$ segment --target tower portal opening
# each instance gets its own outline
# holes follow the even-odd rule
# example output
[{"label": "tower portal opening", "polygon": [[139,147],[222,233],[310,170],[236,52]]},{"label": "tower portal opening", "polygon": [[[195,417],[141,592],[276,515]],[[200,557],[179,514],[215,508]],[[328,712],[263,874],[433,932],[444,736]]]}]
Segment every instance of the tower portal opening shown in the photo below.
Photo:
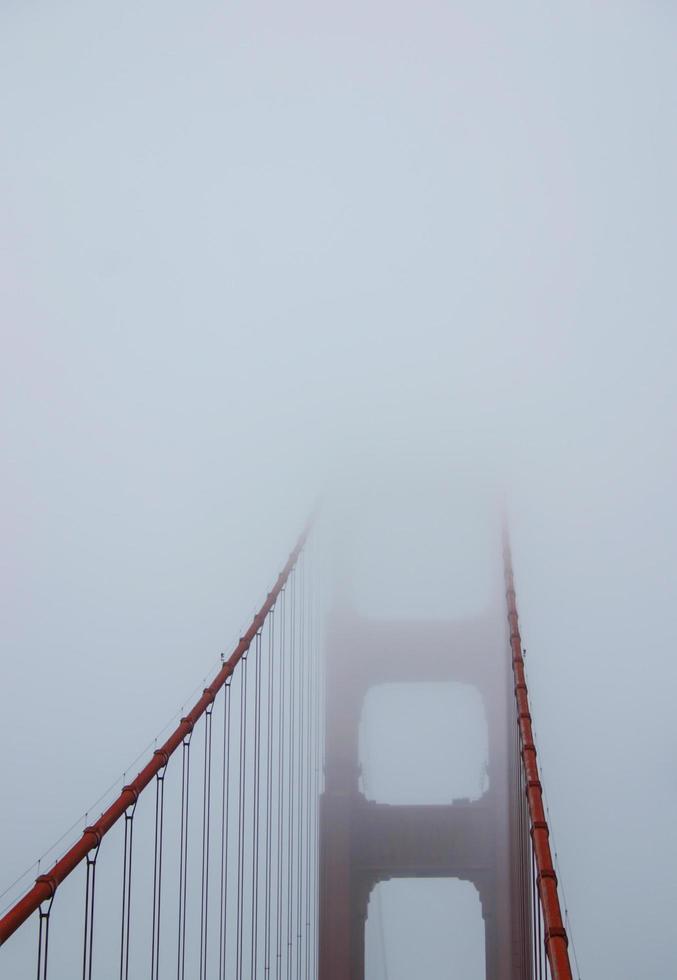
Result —
[{"label": "tower portal opening", "polygon": [[372,890],[369,901],[365,940],[365,980],[439,980],[446,977],[458,977],[464,980],[485,980],[485,944],[484,925],[478,892],[470,882],[451,878],[398,878],[378,883]]},{"label": "tower portal opening", "polygon": [[362,709],[359,734],[359,752],[362,793],[371,801],[390,804],[447,804],[460,799],[478,800],[488,789],[488,727],[483,699],[476,688],[467,683],[388,683],[375,686],[367,692]]}]

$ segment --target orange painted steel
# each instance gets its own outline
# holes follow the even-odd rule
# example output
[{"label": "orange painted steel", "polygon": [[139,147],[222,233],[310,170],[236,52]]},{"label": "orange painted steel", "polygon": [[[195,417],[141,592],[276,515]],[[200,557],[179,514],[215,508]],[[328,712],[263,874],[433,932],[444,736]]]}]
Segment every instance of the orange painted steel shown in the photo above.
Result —
[{"label": "orange painted steel", "polygon": [[573,976],[568,953],[568,940],[560,906],[557,883],[549,841],[549,831],[543,801],[536,750],[532,727],[515,593],[511,551],[508,534],[504,531],[504,569],[516,707],[521,746],[521,755],[525,782],[532,846],[537,868],[537,885],[545,929],[544,942],[553,980],[572,980]]},{"label": "orange painted steel", "polygon": [[136,801],[141,793],[158,773],[166,766],[170,757],[190,735],[196,723],[205,712],[247,651],[266,619],[297,561],[310,532],[312,522],[308,523],[261,608],[231,654],[190,712],[182,719],[177,727],[130,784],[124,787],[116,799],[90,827],[85,828],[81,837],[47,873],[39,876],[30,890],[12,906],[0,921],[0,946],[44,903],[52,899],[59,886],[101,841],[106,834]]}]

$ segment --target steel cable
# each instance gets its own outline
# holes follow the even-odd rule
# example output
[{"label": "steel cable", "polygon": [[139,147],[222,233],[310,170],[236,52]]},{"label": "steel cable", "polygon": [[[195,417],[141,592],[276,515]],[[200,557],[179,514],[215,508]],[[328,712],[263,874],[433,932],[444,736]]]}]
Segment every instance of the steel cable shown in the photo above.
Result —
[{"label": "steel cable", "polygon": [[190,748],[191,734],[182,741],[182,775],[181,798],[180,840],[179,897],[177,960],[177,980],[185,980],[186,924],[188,847],[188,834],[190,767]]},{"label": "steel cable", "polygon": [[124,815],[123,871],[121,923],[120,958],[120,980],[127,980],[129,972],[129,963],[131,912],[132,859],[133,853],[133,819],[136,806],[136,801],[131,808]]},{"label": "steel cable", "polygon": [[267,746],[266,757],[266,812],[265,857],[264,914],[264,975],[267,980],[270,970],[271,910],[272,872],[272,835],[273,831],[272,820],[273,788],[273,735],[274,713],[274,682],[276,666],[274,661],[275,641],[275,607],[270,612],[270,622],[268,638],[268,693],[266,742]]},{"label": "steel cable", "polygon": [[85,901],[83,954],[83,967],[82,974],[83,980],[91,980],[92,971],[94,913],[96,862],[100,844],[100,838],[93,851],[86,855],[86,878]]},{"label": "steel cable", "polygon": [[49,932],[50,914],[54,899],[54,893],[48,901],[46,910],[43,910],[42,904],[39,908],[39,923],[38,946],[37,969],[37,980],[47,980],[47,965]]},{"label": "steel cable", "polygon": [[155,819],[154,830],[154,856],[153,879],[151,958],[151,980],[159,980],[160,943],[161,905],[163,843],[164,807],[164,777],[166,769],[164,768],[157,773],[156,780]]},{"label": "steel cable", "polygon": [[297,839],[296,844],[297,857],[296,862],[296,954],[297,980],[301,980],[302,954],[302,939],[303,853],[302,849],[303,839],[303,822],[302,818],[305,786],[304,775],[304,663],[303,623],[305,608],[304,601],[305,578],[304,573],[304,562],[300,558],[298,567],[299,571],[298,627],[297,631],[298,663],[298,684],[297,695],[299,704],[297,726],[298,790],[296,820]]},{"label": "steel cable", "polygon": [[307,698],[306,725],[305,737],[306,745],[306,795],[304,821],[305,851],[305,967],[306,980],[310,980],[311,950],[311,870],[312,852],[311,817],[313,802],[313,766],[312,737],[314,665],[310,626],[312,614],[312,602],[311,589],[313,567],[306,581],[306,605],[304,623],[305,650]]},{"label": "steel cable", "polygon": [[260,633],[256,637],[255,653],[254,746],[254,782],[252,863],[251,939],[251,977],[255,980],[257,973],[258,951],[259,864],[260,787],[261,695],[262,645],[262,637]]},{"label": "steel cable", "polygon": [[204,761],[203,772],[203,810],[202,833],[201,901],[200,916],[200,945],[199,974],[200,980],[206,980],[207,969],[209,878],[210,836],[211,788],[212,728],[213,703],[205,712]]},{"label": "steel cable", "polygon": [[231,708],[230,703],[231,683],[230,678],[224,688],[224,704],[222,762],[221,825],[220,884],[219,957],[219,980],[225,980],[226,973],[227,937],[228,857],[229,828],[230,766],[230,742]]},{"label": "steel cable", "polygon": [[276,886],[277,896],[276,919],[276,979],[280,980],[282,973],[283,883],[283,873],[284,865],[282,844],[284,832],[285,798],[285,780],[286,758],[284,750],[285,716],[286,699],[284,686],[285,674],[285,657],[287,634],[287,593],[285,588],[282,592],[280,647],[280,708],[278,720],[278,803],[276,844],[277,848],[277,874]]},{"label": "steel cable", "polygon": [[246,729],[247,707],[247,659],[246,655],[242,660],[241,677],[239,764],[238,834],[237,903],[236,956],[236,975],[239,980],[243,977],[243,941],[244,919],[244,881],[245,839],[244,833],[245,821],[246,775]]},{"label": "steel cable", "polygon": [[295,743],[294,735],[295,731],[296,709],[295,697],[296,689],[296,595],[297,591],[296,580],[296,568],[291,574],[291,603],[289,660],[290,658],[289,701],[290,705],[288,737],[289,769],[288,816],[287,837],[287,940],[286,973],[287,980],[291,980],[292,970],[293,935],[294,923],[292,896],[293,892],[294,848],[294,829]]}]

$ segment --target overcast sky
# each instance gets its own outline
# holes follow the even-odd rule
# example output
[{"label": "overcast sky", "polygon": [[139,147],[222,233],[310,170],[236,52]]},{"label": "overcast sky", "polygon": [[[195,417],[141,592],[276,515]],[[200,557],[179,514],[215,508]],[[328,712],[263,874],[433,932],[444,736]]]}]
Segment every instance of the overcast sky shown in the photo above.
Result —
[{"label": "overcast sky", "polygon": [[3,831],[0,837],[0,890],[51,844],[148,743],[238,635],[277,573],[318,489],[386,465],[453,474],[506,489],[511,508],[517,585],[544,777],[582,977],[664,980],[672,968],[677,856],[677,724],[675,720],[676,376],[677,13],[667,0],[503,4],[484,2],[215,3],[4,0],[0,14],[0,290],[2,294],[2,651]]}]

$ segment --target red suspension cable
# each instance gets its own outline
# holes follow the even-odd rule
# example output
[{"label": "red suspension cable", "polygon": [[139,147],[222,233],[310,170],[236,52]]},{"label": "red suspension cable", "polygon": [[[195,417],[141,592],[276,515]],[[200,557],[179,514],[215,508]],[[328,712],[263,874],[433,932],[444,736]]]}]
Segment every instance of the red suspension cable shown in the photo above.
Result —
[{"label": "red suspension cable", "polygon": [[276,601],[298,559],[310,532],[312,520],[304,530],[274,586],[250,626],[216,676],[189,713],[181,720],[178,726],[131,783],[123,788],[120,794],[96,822],[84,830],[82,836],[51,869],[48,873],[38,877],[30,890],[10,908],[0,921],[0,946],[44,903],[52,900],[59,886],[100,843],[102,839],[136,802],[139,795],[167,764],[169,758],[190,735],[196,723],[213,703],[217,693],[231,676],[236,666],[245,655]]},{"label": "red suspension cable", "polygon": [[511,551],[508,534],[504,531],[504,570],[517,716],[517,723],[521,739],[521,753],[532,844],[536,867],[536,883],[542,911],[544,926],[544,942],[553,980],[572,980],[572,973],[568,953],[568,941],[560,907],[556,878],[549,842],[549,831],[542,796],[542,790],[532,727],[515,593]]}]

